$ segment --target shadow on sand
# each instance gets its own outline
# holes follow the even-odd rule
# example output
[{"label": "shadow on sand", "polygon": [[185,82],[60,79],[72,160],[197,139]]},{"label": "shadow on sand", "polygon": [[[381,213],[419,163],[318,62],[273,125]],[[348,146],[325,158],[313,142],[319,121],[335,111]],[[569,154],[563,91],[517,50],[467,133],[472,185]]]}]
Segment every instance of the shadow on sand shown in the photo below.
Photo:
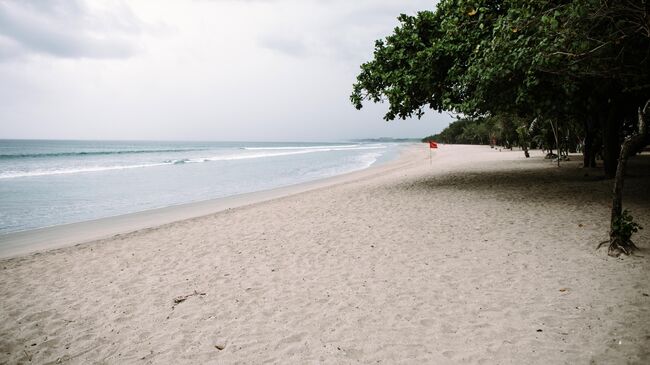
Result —
[{"label": "shadow on sand", "polygon": [[[537,159],[531,159],[507,164],[498,161],[467,169],[418,179],[403,183],[401,187],[416,193],[444,189],[450,189],[500,198],[516,197],[527,201],[536,200],[557,201],[569,204],[599,203],[610,205],[613,185],[613,180],[605,178],[602,168],[582,169],[578,161],[564,162],[560,168],[550,162]],[[630,159],[624,189],[624,204],[650,206],[650,155],[642,155]]]}]

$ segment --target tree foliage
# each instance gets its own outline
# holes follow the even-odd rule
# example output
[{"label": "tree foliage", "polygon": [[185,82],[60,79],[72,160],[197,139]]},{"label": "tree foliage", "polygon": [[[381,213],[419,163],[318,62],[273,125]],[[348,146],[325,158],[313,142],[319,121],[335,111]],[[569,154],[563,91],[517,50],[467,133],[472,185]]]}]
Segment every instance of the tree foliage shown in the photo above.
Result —
[{"label": "tree foliage", "polygon": [[649,8],[647,0],[529,0],[442,0],[435,11],[422,11],[413,16],[399,15],[400,24],[391,35],[375,43],[374,59],[362,65],[351,95],[351,102],[360,109],[365,101],[388,102],[389,106],[385,119],[421,117],[426,109],[453,111],[475,119],[496,118],[513,120],[511,134],[515,134],[522,121],[543,120],[555,126],[556,148],[560,147],[558,130],[562,129],[572,139],[579,138],[581,142],[570,145],[584,145],[585,166],[592,166],[597,153],[603,156],[607,175],[613,176],[622,138],[620,132],[627,120],[633,120],[636,109],[650,94],[650,41]]},{"label": "tree foliage", "polygon": [[614,178],[624,137],[635,132],[636,111],[650,96],[650,0],[441,0],[435,10],[399,16],[399,25],[392,34],[376,42],[373,59],[362,65],[350,98],[356,108],[361,109],[365,101],[387,102],[389,106],[385,119],[421,117],[427,109],[456,112],[463,117],[434,137],[446,143],[498,143],[508,147],[519,145],[526,150],[535,146],[565,154],[571,151],[583,151],[585,167],[596,167],[596,155],[601,155],[606,176]]}]

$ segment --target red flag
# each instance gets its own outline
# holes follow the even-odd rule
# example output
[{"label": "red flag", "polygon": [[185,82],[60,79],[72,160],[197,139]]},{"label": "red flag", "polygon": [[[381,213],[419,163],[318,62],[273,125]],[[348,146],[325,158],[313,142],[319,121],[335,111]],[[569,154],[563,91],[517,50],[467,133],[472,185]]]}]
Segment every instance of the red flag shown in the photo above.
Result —
[{"label": "red flag", "polygon": [[430,141],[429,143],[429,147],[432,149],[437,149],[438,147],[437,143],[433,141]]}]

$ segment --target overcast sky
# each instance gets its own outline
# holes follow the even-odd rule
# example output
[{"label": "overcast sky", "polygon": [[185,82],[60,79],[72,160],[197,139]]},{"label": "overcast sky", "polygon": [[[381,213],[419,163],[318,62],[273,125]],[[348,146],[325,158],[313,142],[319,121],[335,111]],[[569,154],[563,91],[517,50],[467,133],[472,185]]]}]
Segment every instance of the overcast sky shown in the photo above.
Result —
[{"label": "overcast sky", "polygon": [[349,103],[349,95],[360,64],[371,59],[374,40],[388,35],[397,24],[396,17],[401,13],[414,14],[417,10],[433,9],[434,0],[267,0],[139,1],[10,1],[0,0],[0,138],[116,139],[191,140],[234,140],[317,141],[372,137],[420,137],[440,131],[452,119],[449,115],[430,112],[421,120],[384,122],[382,118],[387,106],[369,104],[359,112]]}]

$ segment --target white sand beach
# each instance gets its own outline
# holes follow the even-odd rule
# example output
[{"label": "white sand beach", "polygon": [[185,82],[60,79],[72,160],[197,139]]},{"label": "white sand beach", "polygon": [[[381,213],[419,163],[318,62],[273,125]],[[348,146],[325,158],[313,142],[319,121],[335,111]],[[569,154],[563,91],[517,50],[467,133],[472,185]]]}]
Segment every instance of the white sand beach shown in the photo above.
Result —
[{"label": "white sand beach", "polygon": [[[602,171],[578,169],[579,160],[566,163],[559,169],[538,152],[526,160],[521,151],[497,151],[484,146],[440,146],[430,164],[427,146],[421,145],[408,149],[398,161],[263,199],[235,205],[215,213],[156,226],[91,242],[1,260],[0,265],[0,363],[71,364],[261,364],[362,363],[407,364],[645,364],[650,362],[650,173],[635,160],[630,160],[630,175],[626,182],[624,205],[645,229],[633,237],[640,249],[636,257],[608,258],[606,249],[594,250],[599,242],[607,238],[611,182],[598,178]],[[71,227],[69,245],[78,238]]]}]

